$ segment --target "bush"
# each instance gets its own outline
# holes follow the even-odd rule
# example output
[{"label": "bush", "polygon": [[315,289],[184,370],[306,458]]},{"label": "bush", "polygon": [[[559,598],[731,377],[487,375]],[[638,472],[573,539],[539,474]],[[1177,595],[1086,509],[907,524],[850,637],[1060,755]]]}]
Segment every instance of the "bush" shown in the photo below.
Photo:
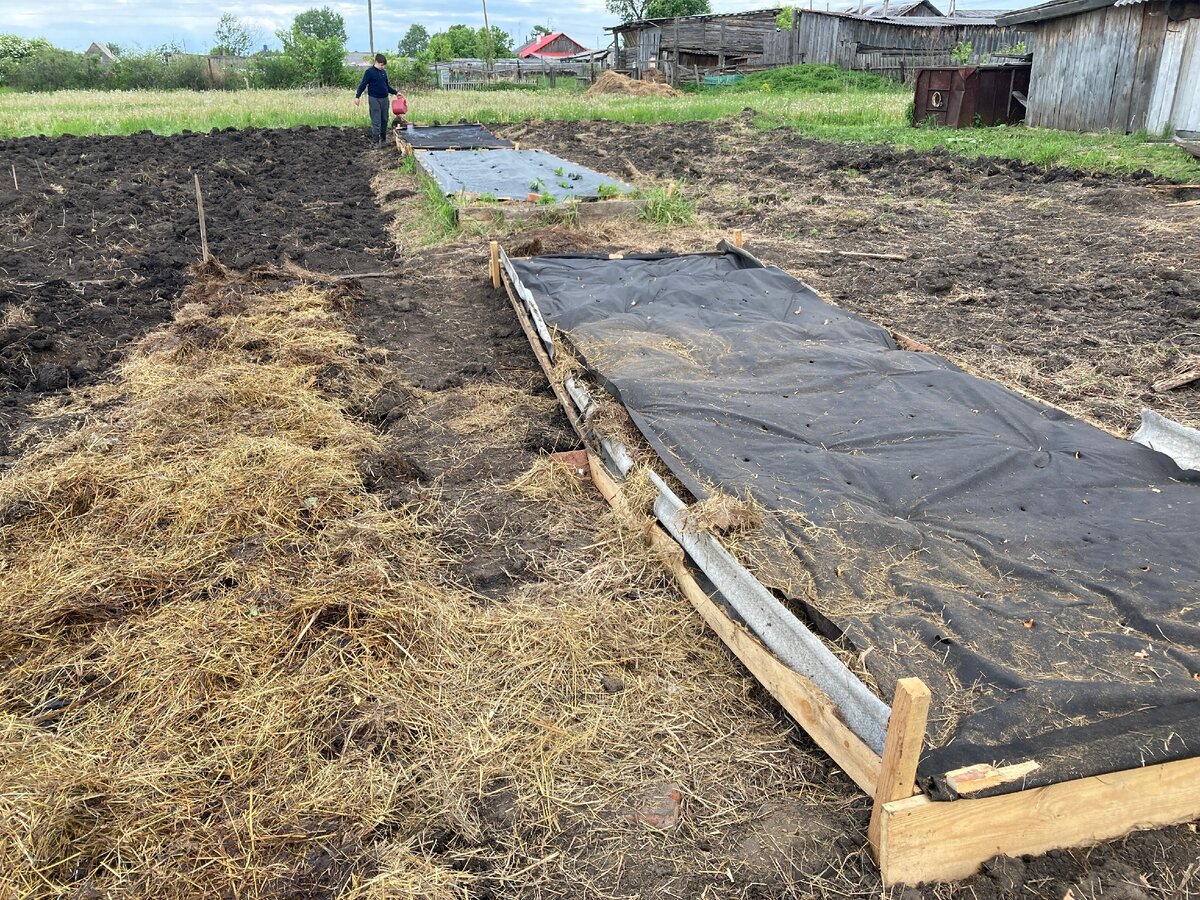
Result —
[{"label": "bush", "polygon": [[22,91],[50,91],[74,89],[101,88],[108,86],[106,73],[100,67],[98,61],[80,54],[48,47],[37,50],[17,63],[8,76],[7,81],[14,89]]},{"label": "bush", "polygon": [[0,84],[6,83],[8,77],[17,67],[24,60],[40,51],[51,49],[51,45],[42,38],[25,39],[13,34],[0,34]]},{"label": "bush", "polygon": [[901,83],[875,74],[845,70],[835,65],[821,64],[803,64],[772,69],[747,75],[736,87],[740,90],[756,91],[765,89],[776,92],[813,93],[840,93],[854,91],[896,91],[905,89]]},{"label": "bush", "polygon": [[423,87],[434,86],[436,82],[435,75],[431,70],[432,56],[428,51],[424,51],[415,58],[410,60],[402,60],[391,63],[388,67],[389,79],[394,86],[417,87]]},{"label": "bush", "polygon": [[159,89],[165,80],[167,66],[162,57],[148,53],[143,55],[120,57],[110,67],[112,87],[122,90],[149,89]]},{"label": "bush", "polygon": [[255,57],[247,64],[246,73],[252,87],[277,89],[298,87],[307,83],[307,77],[300,62],[291,56],[277,53]]}]

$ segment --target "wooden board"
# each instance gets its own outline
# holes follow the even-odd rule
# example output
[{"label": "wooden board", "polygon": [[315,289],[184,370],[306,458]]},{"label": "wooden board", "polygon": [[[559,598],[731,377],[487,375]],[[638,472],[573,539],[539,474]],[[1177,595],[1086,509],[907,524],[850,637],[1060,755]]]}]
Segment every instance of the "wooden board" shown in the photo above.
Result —
[{"label": "wooden board", "polygon": [[[786,666],[740,624],[736,622],[700,587],[685,563],[683,549],[656,524],[648,533],[648,539],[657,550],[685,596],[713,631],[804,730],[865,793],[874,796],[881,765],[880,757],[844,724],[839,711],[830,698],[808,679]],[[619,488],[595,456],[590,456],[592,476],[602,494],[611,505],[619,508],[625,503]]]},{"label": "wooden board", "polygon": [[1053,849],[1093,845],[1141,829],[1171,825],[1200,817],[1200,758],[1075,780],[994,797],[939,803],[920,795],[884,805],[878,858],[886,885],[955,880],[973,875],[984,861],[996,855],[1041,854]]},{"label": "wooden board", "polygon": [[645,200],[604,200],[569,204],[504,203],[455,206],[458,219],[468,219],[491,225],[518,223],[542,220],[559,220],[574,217],[580,222],[589,222],[619,220],[635,220],[639,218],[646,204]]}]

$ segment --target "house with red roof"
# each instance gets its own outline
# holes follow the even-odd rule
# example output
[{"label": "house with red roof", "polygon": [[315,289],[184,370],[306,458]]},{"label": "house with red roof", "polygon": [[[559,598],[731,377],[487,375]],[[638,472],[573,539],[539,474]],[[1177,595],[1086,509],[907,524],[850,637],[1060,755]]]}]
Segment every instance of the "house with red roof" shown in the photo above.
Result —
[{"label": "house with red roof", "polygon": [[517,51],[518,58],[538,58],[561,59],[570,57],[582,52],[586,52],[588,48],[577,42],[559,30],[543,36],[526,44]]}]

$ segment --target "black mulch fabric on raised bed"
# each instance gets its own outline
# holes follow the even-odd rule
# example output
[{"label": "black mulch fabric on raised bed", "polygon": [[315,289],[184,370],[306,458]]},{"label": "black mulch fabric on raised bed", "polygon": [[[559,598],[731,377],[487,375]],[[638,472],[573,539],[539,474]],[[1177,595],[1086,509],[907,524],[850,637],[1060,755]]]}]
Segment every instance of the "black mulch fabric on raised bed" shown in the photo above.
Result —
[{"label": "black mulch fabric on raised bed", "polygon": [[401,138],[415,149],[438,150],[514,148],[513,142],[496,136],[481,124],[463,124],[420,126],[409,124],[399,131]]},{"label": "black mulch fabric on raised bed", "polygon": [[795,598],[830,636],[850,642],[889,698],[897,677],[919,675],[933,690],[941,731],[919,770],[934,797],[953,794],[941,775],[966,764],[1036,761],[1042,766],[1023,782],[994,789],[999,792],[1192,756],[1200,750],[1200,640],[1200,473],[1182,471],[1173,461],[959,369],[937,355],[899,350],[886,329],[829,304],[788,274],[734,253],[609,259],[591,256],[545,257],[513,262],[550,325],[561,329],[595,375],[624,403],[644,436],[694,496],[709,496],[712,485],[752,496],[779,514],[816,587],[812,596]]}]

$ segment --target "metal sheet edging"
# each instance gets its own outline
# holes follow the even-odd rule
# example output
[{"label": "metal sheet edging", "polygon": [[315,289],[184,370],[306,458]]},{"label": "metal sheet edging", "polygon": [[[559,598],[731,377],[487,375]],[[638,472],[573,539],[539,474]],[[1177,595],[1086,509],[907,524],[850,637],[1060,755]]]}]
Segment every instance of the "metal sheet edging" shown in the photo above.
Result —
[{"label": "metal sheet edging", "polygon": [[[653,509],[660,523],[683,548],[756,637],[785,665],[810,680],[836,704],[848,727],[874,751],[882,755],[890,710],[822,641],[799,620],[710,534],[690,531],[683,527],[687,506],[657,474],[649,472],[658,493]],[[553,340],[531,292],[522,283],[506,253],[501,249],[500,260],[550,356],[553,360]],[[635,463],[627,448],[616,441],[600,438],[606,461],[623,478]],[[569,376],[564,385],[582,420],[586,422],[596,406],[585,386]]]}]

